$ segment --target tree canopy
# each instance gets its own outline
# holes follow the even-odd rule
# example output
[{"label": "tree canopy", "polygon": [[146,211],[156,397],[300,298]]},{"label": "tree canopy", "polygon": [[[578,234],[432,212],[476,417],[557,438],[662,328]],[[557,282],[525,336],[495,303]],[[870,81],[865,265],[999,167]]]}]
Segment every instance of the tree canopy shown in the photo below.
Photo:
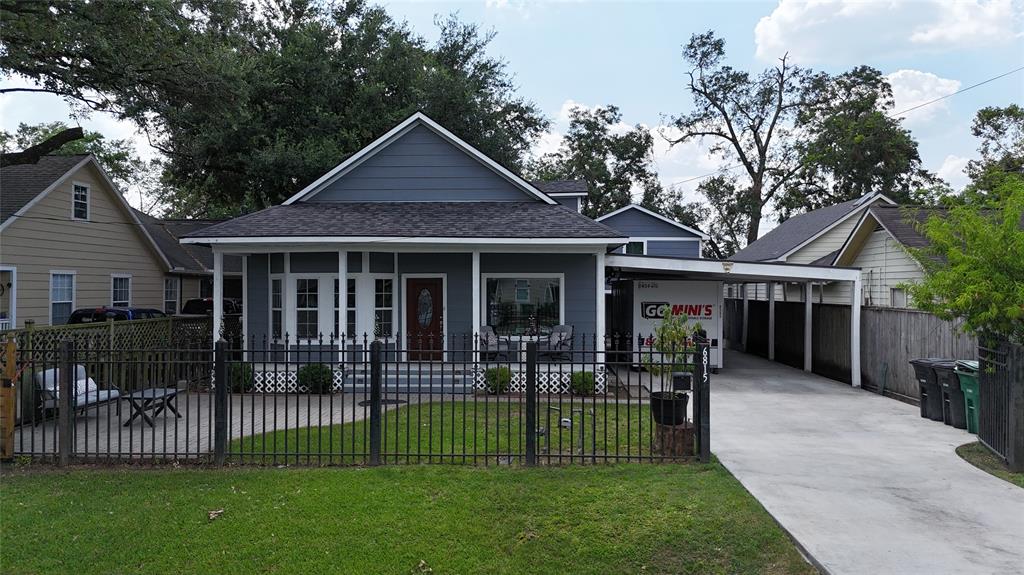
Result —
[{"label": "tree canopy", "polygon": [[486,53],[492,34],[453,18],[439,19],[440,38],[431,44],[379,8],[358,0],[327,4],[305,0],[266,0],[258,4],[212,0],[141,0],[136,3],[71,1],[52,6],[8,0],[0,0],[0,20],[5,21],[0,52],[0,71],[29,78],[41,87],[29,89],[56,93],[89,110],[105,111],[137,123],[165,156],[163,198],[173,214],[185,216],[227,216],[257,209],[282,201],[415,111],[421,110],[498,161],[515,168],[547,123],[534,104],[518,96],[504,62]]}]

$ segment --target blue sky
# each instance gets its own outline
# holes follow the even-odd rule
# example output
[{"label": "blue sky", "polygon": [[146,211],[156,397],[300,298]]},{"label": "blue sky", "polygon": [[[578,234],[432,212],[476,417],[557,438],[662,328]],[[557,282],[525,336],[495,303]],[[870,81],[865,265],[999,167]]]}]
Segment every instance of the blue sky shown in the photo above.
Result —
[{"label": "blue sky", "polygon": [[[514,0],[491,0],[477,2],[383,1],[389,12],[429,39],[436,38],[435,16],[454,13],[497,33],[490,52],[506,60],[522,95],[534,101],[553,122],[552,133],[538,142],[537,151],[554,150],[565,126],[566,110],[573,105],[619,105],[625,124],[642,124],[657,132],[666,117],[686,111],[692,103],[684,88],[685,65],[679,51],[691,34],[711,29],[726,40],[729,63],[742,69],[761,70],[787,51],[798,64],[836,73],[864,63],[891,75],[899,111],[1024,65],[1024,4],[1021,0],[917,1],[711,2],[526,2]],[[1024,102],[1024,72],[1020,72],[907,114],[905,124],[918,139],[925,165],[957,186],[963,184],[962,166],[975,155],[976,142],[970,134],[970,122],[978,107]],[[660,176],[667,185],[713,171],[720,164],[695,143],[671,148],[659,141],[656,158]],[[0,98],[0,127],[11,130],[17,123],[67,119],[67,107],[54,97],[22,94]],[[119,137],[132,136],[132,128],[95,115],[82,125]],[[682,186],[691,191],[697,181]]]}]

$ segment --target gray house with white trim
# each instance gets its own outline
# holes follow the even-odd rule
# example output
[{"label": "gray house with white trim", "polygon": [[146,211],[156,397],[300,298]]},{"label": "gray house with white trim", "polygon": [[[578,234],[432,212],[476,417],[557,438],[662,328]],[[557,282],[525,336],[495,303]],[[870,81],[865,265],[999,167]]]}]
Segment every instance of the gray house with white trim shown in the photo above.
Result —
[{"label": "gray house with white trim", "polygon": [[616,249],[614,253],[691,258],[700,258],[702,253],[702,241],[709,239],[706,234],[694,228],[687,226],[635,204],[631,204],[599,217],[595,220],[630,237],[625,245]]}]

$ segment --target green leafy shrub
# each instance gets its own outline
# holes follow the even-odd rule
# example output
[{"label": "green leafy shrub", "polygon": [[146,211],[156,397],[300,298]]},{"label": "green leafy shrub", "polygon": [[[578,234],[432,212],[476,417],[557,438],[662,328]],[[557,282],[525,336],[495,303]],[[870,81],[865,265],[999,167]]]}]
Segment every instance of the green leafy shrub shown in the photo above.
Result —
[{"label": "green leafy shrub", "polygon": [[496,367],[487,369],[484,373],[484,376],[487,392],[491,394],[498,394],[507,393],[510,389],[512,373],[510,368],[506,367]]},{"label": "green leafy shrub", "polygon": [[254,371],[252,365],[247,363],[233,363],[229,365],[228,374],[229,389],[233,393],[247,393],[252,391],[255,387],[254,378]]},{"label": "green leafy shrub", "polygon": [[333,370],[329,365],[321,364],[310,364],[299,369],[297,373],[297,383],[300,389],[304,387],[312,394],[322,394],[331,393],[333,386]]},{"label": "green leafy shrub", "polygon": [[573,395],[588,396],[594,394],[596,388],[595,377],[595,373],[583,371],[584,372],[575,372],[571,374],[570,389]]}]

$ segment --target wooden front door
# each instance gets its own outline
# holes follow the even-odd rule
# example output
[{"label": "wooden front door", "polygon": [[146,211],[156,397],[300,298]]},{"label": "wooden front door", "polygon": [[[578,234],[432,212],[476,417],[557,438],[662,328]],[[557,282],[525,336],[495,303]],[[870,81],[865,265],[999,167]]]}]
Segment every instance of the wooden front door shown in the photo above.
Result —
[{"label": "wooden front door", "polygon": [[443,320],[443,278],[409,278],[406,287],[406,308],[407,346],[410,360],[441,360],[444,347]]}]

